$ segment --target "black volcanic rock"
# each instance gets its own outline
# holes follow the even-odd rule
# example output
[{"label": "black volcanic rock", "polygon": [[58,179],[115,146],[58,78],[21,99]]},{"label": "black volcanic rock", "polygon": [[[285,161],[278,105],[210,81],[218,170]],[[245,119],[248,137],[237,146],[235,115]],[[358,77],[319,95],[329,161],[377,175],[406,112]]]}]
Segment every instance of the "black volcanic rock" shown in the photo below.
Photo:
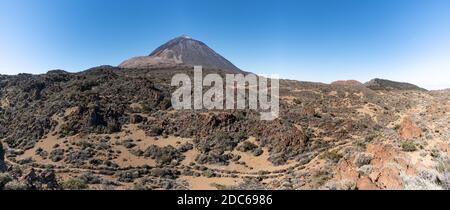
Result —
[{"label": "black volcanic rock", "polygon": [[173,39],[156,49],[148,56],[135,57],[125,61],[119,65],[119,67],[132,69],[139,68],[146,68],[157,65],[166,64],[182,64],[190,66],[202,66],[205,68],[225,70],[236,72],[242,72],[242,71],[226,59],[217,53],[202,42],[191,38],[187,36],[180,36],[180,37]]},{"label": "black volcanic rock", "polygon": [[425,89],[412,84],[408,83],[399,82],[381,79],[376,78],[364,84],[367,88],[374,90],[411,90],[424,91],[428,91]]},{"label": "black volcanic rock", "polygon": [[3,146],[1,142],[0,143],[0,172],[4,172],[6,169],[6,167],[4,161],[4,155]]}]

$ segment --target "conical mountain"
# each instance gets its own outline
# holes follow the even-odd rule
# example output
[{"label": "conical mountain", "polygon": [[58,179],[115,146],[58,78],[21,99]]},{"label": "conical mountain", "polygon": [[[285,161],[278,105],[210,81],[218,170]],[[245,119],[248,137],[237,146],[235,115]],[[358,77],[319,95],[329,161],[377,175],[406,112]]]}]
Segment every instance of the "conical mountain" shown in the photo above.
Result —
[{"label": "conical mountain", "polygon": [[205,68],[225,70],[235,72],[242,72],[242,71],[226,59],[217,53],[202,42],[184,35],[173,39],[159,47],[148,56],[135,57],[125,61],[118,66],[122,68],[145,68],[161,64],[181,64],[193,66],[201,65]]}]

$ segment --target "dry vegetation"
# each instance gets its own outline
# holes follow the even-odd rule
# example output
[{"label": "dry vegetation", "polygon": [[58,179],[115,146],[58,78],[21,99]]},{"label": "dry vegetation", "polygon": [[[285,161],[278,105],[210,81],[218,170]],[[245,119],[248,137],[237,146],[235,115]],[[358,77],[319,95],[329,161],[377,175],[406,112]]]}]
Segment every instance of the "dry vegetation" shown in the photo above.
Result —
[{"label": "dry vegetation", "polygon": [[[176,111],[171,108],[170,95],[173,89],[170,85],[171,74],[181,71],[190,72],[186,66],[179,66],[154,69],[130,70],[104,66],[73,74],[62,71],[53,71],[43,75],[0,76],[0,146],[0,189],[289,189],[449,189],[449,175],[450,91],[424,91],[410,86],[406,89],[378,81],[373,89],[360,84],[356,85],[342,83],[331,85],[283,80],[280,89],[281,93],[280,118],[270,122],[260,121],[258,113],[250,110],[232,111]],[[379,88],[387,84],[390,88]]]}]

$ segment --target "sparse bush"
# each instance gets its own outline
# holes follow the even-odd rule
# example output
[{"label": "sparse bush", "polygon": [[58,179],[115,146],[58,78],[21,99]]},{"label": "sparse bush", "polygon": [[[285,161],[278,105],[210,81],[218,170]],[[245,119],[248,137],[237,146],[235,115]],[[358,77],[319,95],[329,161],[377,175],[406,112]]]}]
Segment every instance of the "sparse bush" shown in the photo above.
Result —
[{"label": "sparse bush", "polygon": [[85,173],[80,176],[79,179],[82,183],[91,184],[100,184],[102,181],[103,180],[99,177],[89,172],[90,173]]},{"label": "sparse bush", "polygon": [[140,177],[141,177],[141,172],[140,174],[139,170],[130,170],[126,171],[120,172],[118,174],[119,178],[118,181],[123,182],[131,183],[132,182],[136,179]]},{"label": "sparse bush", "polygon": [[158,136],[162,135],[162,134],[164,130],[165,129],[156,126],[152,126],[154,127],[151,127],[149,132],[150,136]]},{"label": "sparse bush", "polygon": [[330,160],[331,161],[335,163],[338,163],[339,161],[343,156],[336,151],[328,151],[324,153],[321,156],[321,158]]},{"label": "sparse bush", "polygon": [[361,167],[358,170],[359,175],[363,176],[367,176],[371,174],[373,170],[373,166],[371,165],[365,165]]},{"label": "sparse bush", "polygon": [[355,164],[357,167],[361,167],[365,165],[369,165],[373,159],[373,155],[372,154],[364,153],[360,153],[360,155],[359,153],[355,159]]},{"label": "sparse bush", "polygon": [[143,156],[153,159],[155,159],[158,164],[163,165],[168,165],[176,161],[177,163],[182,161],[185,158],[179,150],[170,145],[165,147],[159,147],[155,145],[151,145],[143,152]]},{"label": "sparse bush", "polygon": [[203,171],[203,176],[207,177],[208,178],[214,177],[215,175],[216,174],[212,171],[208,169],[209,170]]},{"label": "sparse bush", "polygon": [[431,151],[430,155],[435,158],[438,158],[440,156],[440,152],[437,148],[433,148]]},{"label": "sparse bush", "polygon": [[413,142],[409,141],[404,141],[401,145],[403,151],[408,152],[413,152],[417,150],[416,146]]},{"label": "sparse bush", "polygon": [[37,148],[39,149],[36,149],[35,154],[43,158],[44,159],[46,159],[48,156],[48,152],[47,152],[41,148]]},{"label": "sparse bush", "polygon": [[254,150],[253,153],[254,156],[259,156],[263,154],[263,150],[260,148],[258,148]]},{"label": "sparse bush", "polygon": [[150,173],[151,176],[170,179],[175,179],[177,176],[178,172],[175,170],[167,168],[153,168],[155,169],[151,169],[149,173]]},{"label": "sparse bush", "polygon": [[237,139],[232,136],[232,134],[226,132],[220,131],[215,134],[206,138],[201,138],[198,143],[197,148],[200,152],[205,153],[215,150],[222,151],[231,151],[238,145],[241,140]]},{"label": "sparse bush", "polygon": [[206,163],[212,164],[227,165],[229,164],[229,160],[233,158],[233,156],[229,154],[224,154],[224,151],[220,150],[214,150],[203,154],[199,154],[196,158],[196,161],[201,164],[208,164]]},{"label": "sparse bush", "polygon": [[144,184],[145,183],[139,182],[135,183],[133,185],[133,190],[141,191],[146,190],[147,190],[147,189]]},{"label": "sparse bush", "polygon": [[14,180],[9,182],[4,186],[4,190],[27,190],[27,185],[24,183],[20,182],[16,180]]},{"label": "sparse bush", "polygon": [[138,145],[134,144],[132,139],[126,139],[128,140],[124,140],[122,143],[122,144],[125,148],[129,149],[133,148],[137,146]]},{"label": "sparse bush", "polygon": [[135,148],[133,149],[132,150],[131,148],[130,153],[138,157],[142,156],[144,152],[142,150]]},{"label": "sparse bush", "polygon": [[317,186],[318,187],[323,186],[326,182],[332,178],[332,176],[329,172],[325,170],[321,170],[321,171],[314,172],[313,176],[312,184]]},{"label": "sparse bush", "polygon": [[247,142],[243,142],[242,145],[240,145],[237,149],[238,151],[245,152],[252,151],[257,148],[258,148],[258,146],[250,142],[246,141]]},{"label": "sparse bush", "polygon": [[243,131],[239,131],[235,136],[236,139],[240,140],[244,140],[248,138],[247,134]]},{"label": "sparse bush", "polygon": [[269,159],[275,166],[277,166],[285,164],[287,161],[285,154],[280,152],[281,153],[271,153]]},{"label": "sparse bush", "polygon": [[65,149],[64,151],[64,149],[57,149],[53,150],[50,154],[50,159],[54,162],[58,162],[64,158]]},{"label": "sparse bush", "polygon": [[6,184],[13,180],[11,176],[9,174],[5,173],[0,173],[0,190],[3,189]]},{"label": "sparse bush", "polygon": [[72,179],[70,179],[61,183],[61,187],[66,190],[80,190],[87,189],[88,187],[86,183],[83,180],[76,178]]},{"label": "sparse bush", "polygon": [[441,157],[436,167],[436,169],[440,174],[438,181],[438,184],[444,188],[446,190],[450,190],[450,161],[448,158],[444,158],[443,160]]},{"label": "sparse bush", "polygon": [[186,143],[182,145],[181,145],[178,150],[180,150],[178,151],[182,153],[192,150],[194,147],[194,145],[190,143]]}]

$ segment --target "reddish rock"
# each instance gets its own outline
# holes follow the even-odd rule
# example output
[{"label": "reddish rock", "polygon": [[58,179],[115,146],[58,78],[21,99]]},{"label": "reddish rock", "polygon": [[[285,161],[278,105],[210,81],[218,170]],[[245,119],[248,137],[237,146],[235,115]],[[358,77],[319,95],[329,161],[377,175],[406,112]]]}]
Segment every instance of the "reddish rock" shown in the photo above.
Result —
[{"label": "reddish rock", "polygon": [[381,171],[381,173],[377,180],[377,183],[384,189],[394,190],[399,189],[403,189],[403,183],[401,178],[399,169],[398,169],[394,167],[384,167]]},{"label": "reddish rock", "polygon": [[365,177],[361,177],[357,182],[357,189],[360,190],[376,190],[380,189],[371,181],[371,179],[366,176]]},{"label": "reddish rock", "polygon": [[315,108],[309,107],[306,108],[305,109],[304,107],[303,112],[305,115],[312,116],[316,114]]},{"label": "reddish rock", "polygon": [[342,160],[337,166],[335,170],[336,170],[337,174],[336,173],[336,178],[341,180],[345,179],[352,180],[357,180],[358,178],[358,174],[357,169],[351,161],[346,160]]},{"label": "reddish rock", "polygon": [[410,117],[405,117],[402,121],[400,125],[399,132],[399,134],[401,138],[406,140],[407,139],[417,138],[421,137],[422,133],[421,134],[421,129],[412,121]]},{"label": "reddish rock", "polygon": [[[405,172],[412,175],[416,173],[413,167],[410,166],[402,153],[398,153],[392,145],[372,144],[368,144],[366,151],[367,152],[354,155],[347,159],[342,159],[336,167],[334,171],[335,173],[334,180],[351,180],[356,182],[356,188],[360,190],[393,189],[403,189],[403,181],[400,176],[400,172]],[[358,172],[358,163],[365,163],[363,164],[359,164],[359,166],[369,164],[373,171],[368,175],[363,175]],[[363,153],[365,157],[370,157],[371,161],[362,161],[357,161]]]}]

